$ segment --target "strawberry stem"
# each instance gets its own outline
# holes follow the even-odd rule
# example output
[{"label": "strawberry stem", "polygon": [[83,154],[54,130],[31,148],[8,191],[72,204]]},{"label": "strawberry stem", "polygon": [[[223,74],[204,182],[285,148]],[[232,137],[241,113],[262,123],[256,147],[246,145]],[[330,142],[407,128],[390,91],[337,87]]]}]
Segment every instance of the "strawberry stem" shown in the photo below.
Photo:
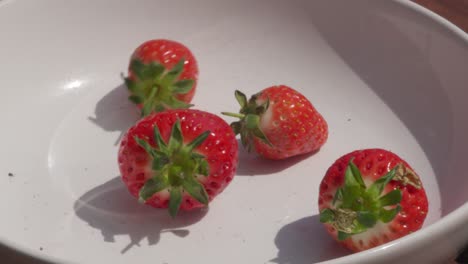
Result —
[{"label": "strawberry stem", "polygon": [[245,117],[245,115],[243,114],[237,113],[225,112],[221,112],[222,114],[227,116],[239,118],[241,119]]},{"label": "strawberry stem", "polygon": [[413,171],[409,168],[405,166],[402,165],[404,164],[398,164],[396,168],[396,173],[394,179],[395,180],[401,182],[404,186],[409,185],[410,185],[417,189],[421,189],[422,188],[422,184],[418,175]]},{"label": "strawberry stem", "polygon": [[167,189],[170,193],[169,206],[169,213],[174,217],[178,212],[184,192],[187,193],[200,203],[207,205],[209,201],[208,195],[203,185],[197,179],[198,174],[206,176],[209,174],[209,166],[204,156],[194,150],[203,143],[210,134],[210,130],[202,133],[189,143],[185,145],[181,128],[180,121],[178,118],[171,129],[171,134],[167,143],[163,140],[158,127],[154,126],[153,137],[158,147],[153,147],[145,140],[135,137],[135,141],[153,158],[152,163],[153,177],[145,182],[139,193],[139,200],[143,203],[157,193]]},{"label": "strawberry stem", "polygon": [[248,103],[247,98],[245,94],[237,90],[235,92],[235,97],[241,107],[242,108],[246,107]]},{"label": "strawberry stem", "polygon": [[261,104],[257,103],[258,94],[253,95],[248,101],[245,94],[237,90],[235,92],[235,97],[241,107],[238,113],[224,112],[220,112],[224,115],[237,118],[241,119],[230,124],[233,130],[236,135],[240,134],[241,138],[242,145],[248,149],[248,151],[251,151],[253,143],[253,139],[256,138],[260,139],[262,142],[271,146],[273,145],[271,143],[260,127],[261,116],[268,110],[269,106],[269,100]]},{"label": "strawberry stem", "polygon": [[172,217],[175,217],[177,214],[179,209],[182,202],[182,191],[180,187],[172,187],[170,191],[169,208],[169,212]]},{"label": "strawberry stem", "polygon": [[146,182],[140,191],[139,196],[139,201],[143,203],[153,195],[153,194],[163,190],[169,187],[169,183],[162,177],[158,175],[146,181]]},{"label": "strawberry stem", "polygon": [[188,93],[193,88],[195,81],[191,79],[178,80],[182,73],[185,59],[182,58],[172,69],[166,69],[162,64],[155,62],[151,62],[147,64],[138,59],[131,60],[129,71],[135,76],[124,78],[126,85],[131,94],[128,99],[142,108],[141,113],[143,117],[153,112],[160,112],[167,109],[182,108],[188,108],[193,105],[181,101],[175,97],[179,95]]},{"label": "strawberry stem", "polygon": [[[325,208],[320,213],[320,221],[323,223],[331,223],[338,231],[338,239],[345,239],[351,235],[361,233],[373,227],[380,221],[387,223],[393,220],[401,209],[399,204],[402,198],[401,190],[397,189],[393,190],[383,195],[385,187],[395,176],[397,171],[402,164],[397,165],[385,175],[378,179],[367,187],[357,166],[350,160],[345,172],[345,182],[343,187],[337,189],[332,204],[334,208]],[[393,209],[386,209],[387,206],[393,206]]]}]

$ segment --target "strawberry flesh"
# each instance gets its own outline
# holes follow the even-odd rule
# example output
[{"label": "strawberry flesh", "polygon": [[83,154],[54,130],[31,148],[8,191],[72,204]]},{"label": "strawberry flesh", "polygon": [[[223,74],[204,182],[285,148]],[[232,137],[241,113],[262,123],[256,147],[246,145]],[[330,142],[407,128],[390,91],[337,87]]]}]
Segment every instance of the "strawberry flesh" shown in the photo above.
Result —
[{"label": "strawberry flesh", "polygon": [[[319,206],[323,221],[328,232],[343,245],[354,251],[360,251],[371,248],[407,235],[421,228],[427,215],[428,209],[428,203],[426,194],[419,177],[407,163],[395,154],[381,149],[367,149],[352,152],[338,159],[328,170],[320,185]],[[373,197],[366,196],[357,198],[347,194],[346,199],[355,199],[350,201],[343,201],[344,197],[338,190],[346,188],[346,173],[350,168],[349,164],[355,164],[355,168],[362,175],[363,183],[369,188],[374,183],[383,179],[390,174],[394,175],[384,186],[380,195]],[[368,207],[376,212],[376,217],[367,216],[368,224],[364,229],[347,230],[332,222],[333,218],[326,215],[339,210],[351,210],[358,213],[363,207],[356,206],[355,201],[360,200]],[[378,212],[382,208],[389,212],[393,209],[394,216],[390,213],[382,218]],[[354,214],[352,218],[354,226],[362,227]],[[380,199],[385,196],[388,198],[382,204]]]},{"label": "strawberry flesh", "polygon": [[236,133],[240,134],[242,143],[249,151],[254,150],[260,155],[269,159],[283,159],[298,155],[317,151],[326,141],[328,137],[328,127],[326,121],[305,96],[290,87],[282,85],[267,88],[254,95],[248,100],[243,93],[236,91],[236,97],[241,107],[239,113],[233,113],[223,112],[223,114],[241,119],[230,124]]},{"label": "strawberry flesh", "polygon": [[171,215],[175,215],[179,209],[188,210],[205,206],[230,183],[235,173],[238,161],[237,144],[234,133],[227,123],[217,116],[203,111],[185,109],[176,109],[150,115],[142,119],[127,132],[121,143],[118,160],[123,181],[127,186],[131,194],[146,204],[159,208],[169,208]]},{"label": "strawberry flesh", "polygon": [[194,57],[190,50],[180,43],[173,41],[162,39],[148,41],[140,45],[133,53],[130,61],[128,77],[123,79],[130,93],[129,99],[140,107],[142,116],[145,116],[153,112],[159,112],[167,109],[188,108],[192,106],[190,103],[194,95],[198,74],[198,67]]}]

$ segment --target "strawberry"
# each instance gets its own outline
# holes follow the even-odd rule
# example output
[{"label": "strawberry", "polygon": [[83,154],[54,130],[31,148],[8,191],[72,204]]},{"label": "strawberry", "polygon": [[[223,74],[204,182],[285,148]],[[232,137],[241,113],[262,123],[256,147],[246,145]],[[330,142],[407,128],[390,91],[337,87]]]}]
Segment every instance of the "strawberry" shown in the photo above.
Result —
[{"label": "strawberry", "polygon": [[235,135],[229,125],[218,116],[207,112],[190,109],[172,109],[162,112],[154,113],[143,118],[127,131],[121,142],[118,154],[118,162],[122,178],[132,195],[138,197],[140,201],[157,208],[169,208],[170,215],[175,216],[179,209],[188,210],[205,206],[231,182],[236,171],[238,159],[238,147]]},{"label": "strawberry", "polygon": [[129,99],[140,107],[142,112],[142,116],[146,116],[152,112],[158,112],[166,109],[183,108],[190,108],[190,104],[195,92],[198,75],[198,67],[195,58],[189,49],[182,44],[174,41],[162,39],[157,39],[142,43],[133,53],[130,60],[128,72],[128,77],[124,79],[127,87],[130,92]]},{"label": "strawberry", "polygon": [[236,134],[240,134],[242,144],[250,151],[254,149],[257,153],[266,158],[275,160],[282,159],[301,154],[312,152],[317,150],[326,142],[328,135],[328,127],[325,120],[306,97],[297,91],[285,85],[280,85],[267,88],[254,95],[248,100],[242,92],[236,91],[235,96],[241,107],[239,113],[233,113],[223,112],[224,115],[240,118],[240,120],[230,124]]},{"label": "strawberry", "polygon": [[365,149],[352,152],[341,157],[328,169],[320,185],[319,196],[320,221],[324,223],[328,232],[339,242],[353,251],[360,251],[372,248],[407,235],[421,228],[428,212],[428,202],[424,188],[419,177],[409,164],[393,153],[382,149]]}]

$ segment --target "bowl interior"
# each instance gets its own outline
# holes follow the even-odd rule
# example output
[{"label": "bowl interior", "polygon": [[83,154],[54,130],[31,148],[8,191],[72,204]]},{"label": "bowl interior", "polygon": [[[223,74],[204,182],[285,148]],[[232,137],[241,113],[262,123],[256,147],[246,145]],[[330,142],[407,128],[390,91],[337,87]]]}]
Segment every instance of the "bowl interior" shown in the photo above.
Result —
[{"label": "bowl interior", "polygon": [[[462,136],[468,129],[467,123],[463,121],[467,110],[463,100],[468,95],[463,86],[468,79],[465,73],[467,53],[466,40],[456,37],[440,24],[435,23],[427,15],[417,14],[397,2],[379,3],[367,3],[366,9],[352,3],[339,3],[339,1],[332,1],[325,3],[311,3],[311,10],[315,27],[334,51],[391,109],[409,130],[425,153],[436,176],[440,191],[442,217],[465,203],[468,197],[463,190],[468,181],[463,175],[462,162],[467,142]],[[330,22],[327,15],[336,11],[340,18]]]},{"label": "bowl interior", "polygon": [[[463,71],[466,67],[467,45],[429,18],[392,1],[253,1],[124,1],[109,12],[110,0],[88,2],[47,0],[43,3],[13,1],[0,7],[0,29],[9,36],[1,45],[0,84],[5,87],[0,118],[8,128],[2,132],[1,169],[5,176],[0,178],[0,210],[10,213],[2,217],[1,240],[38,255],[76,262],[100,261],[119,263],[151,259],[159,263],[210,262],[237,263],[307,263],[329,260],[350,254],[329,238],[318,221],[317,199],[319,183],[330,163],[351,150],[373,147],[389,149],[407,160],[421,177],[429,197],[430,208],[425,227],[434,223],[466,202],[468,178],[463,177],[463,157],[468,156],[467,149],[466,92],[463,86],[468,80]],[[215,113],[238,110],[232,91],[239,89],[250,95],[270,85],[286,84],[305,94],[328,121],[330,132],[329,140],[320,152],[279,162],[267,161],[241,150],[239,168],[234,181],[206,210],[183,214],[173,221],[165,212],[138,204],[127,192],[119,178],[116,155],[120,137],[138,118],[137,110],[129,103],[120,73],[125,72],[130,54],[139,43],[152,38],[174,39],[188,45],[198,60],[201,75],[194,102],[196,108]],[[19,21],[18,14],[28,19]]]}]

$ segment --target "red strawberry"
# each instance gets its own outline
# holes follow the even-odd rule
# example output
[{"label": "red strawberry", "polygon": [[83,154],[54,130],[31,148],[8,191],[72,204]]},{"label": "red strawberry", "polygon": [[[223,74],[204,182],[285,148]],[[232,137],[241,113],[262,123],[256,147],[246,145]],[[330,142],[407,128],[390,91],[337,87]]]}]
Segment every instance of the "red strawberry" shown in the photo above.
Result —
[{"label": "red strawberry", "polygon": [[119,151],[118,159],[121,175],[131,194],[147,204],[157,208],[169,208],[171,215],[175,216],[179,209],[188,210],[204,206],[223,190],[232,180],[237,167],[238,157],[238,147],[235,135],[229,125],[221,118],[213,114],[197,110],[185,109],[174,109],[152,114],[142,119],[130,128],[122,140]]},{"label": "red strawberry", "polygon": [[158,112],[166,109],[183,108],[188,108],[195,92],[198,75],[198,68],[196,60],[190,50],[182,44],[174,41],[162,39],[158,39],[145,42],[138,47],[131,56],[129,67],[129,75],[125,80],[126,85],[131,94],[129,99],[138,105],[142,110],[142,115],[145,116],[152,112]]},{"label": "red strawberry", "polygon": [[306,97],[297,91],[285,85],[280,85],[267,88],[254,95],[248,101],[244,94],[239,91],[235,91],[235,96],[241,107],[239,114],[223,112],[226,115],[240,118],[240,121],[233,122],[231,125],[236,134],[240,134],[242,143],[249,151],[253,148],[259,154],[270,159],[281,159],[318,150],[326,141],[328,136],[328,127],[325,120]]},{"label": "red strawberry", "polygon": [[421,228],[428,212],[428,202],[425,191],[419,177],[408,163],[393,153],[380,149],[366,149],[352,152],[338,159],[328,170],[320,185],[319,196],[320,221],[324,223],[328,232],[343,245],[354,251],[362,251],[391,241],[411,233]]}]

